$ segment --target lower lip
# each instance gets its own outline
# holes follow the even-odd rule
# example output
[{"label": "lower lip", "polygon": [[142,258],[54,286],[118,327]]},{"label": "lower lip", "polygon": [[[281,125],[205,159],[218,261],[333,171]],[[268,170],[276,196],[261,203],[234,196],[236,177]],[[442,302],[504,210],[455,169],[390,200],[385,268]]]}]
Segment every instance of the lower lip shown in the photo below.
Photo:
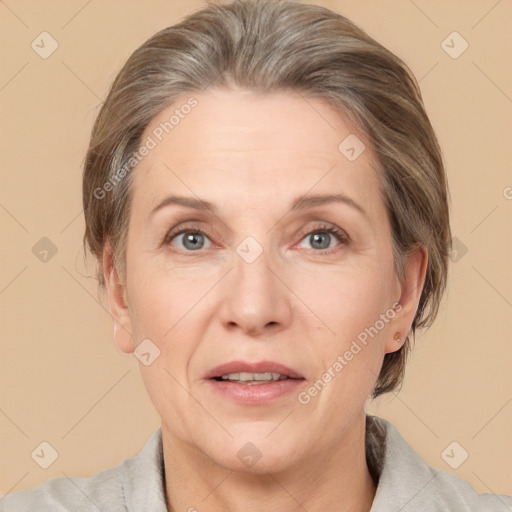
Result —
[{"label": "lower lip", "polygon": [[253,405],[264,405],[297,391],[304,383],[304,379],[287,379],[264,384],[241,384],[236,382],[220,381],[209,379],[208,381],[215,392],[240,404]]}]

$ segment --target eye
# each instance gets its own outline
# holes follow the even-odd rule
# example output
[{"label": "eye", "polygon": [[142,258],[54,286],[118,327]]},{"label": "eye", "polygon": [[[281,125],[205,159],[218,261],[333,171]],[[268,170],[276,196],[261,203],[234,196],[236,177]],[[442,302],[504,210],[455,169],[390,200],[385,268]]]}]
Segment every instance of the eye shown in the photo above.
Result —
[{"label": "eye", "polygon": [[308,232],[304,235],[303,241],[307,240],[315,251],[320,254],[328,254],[336,251],[336,250],[331,243],[336,241],[347,244],[351,238],[342,230],[334,226],[320,226]]},{"label": "eye", "polygon": [[[346,244],[350,241],[350,237],[341,229],[332,225],[323,225],[302,234],[302,241],[309,241],[314,252],[320,254],[330,254],[337,250],[333,244],[336,240],[341,244]],[[167,234],[164,240],[164,244],[173,246],[184,252],[196,252],[211,246],[211,240],[207,233],[198,228],[187,227],[176,231],[172,231]]]},{"label": "eye", "polygon": [[172,242],[175,240],[179,241],[181,239],[182,247],[178,246],[179,249],[189,252],[197,251],[204,248],[205,240],[209,240],[208,235],[203,231],[199,229],[184,228],[177,232],[172,232],[167,235],[164,241],[165,245],[176,245]]}]

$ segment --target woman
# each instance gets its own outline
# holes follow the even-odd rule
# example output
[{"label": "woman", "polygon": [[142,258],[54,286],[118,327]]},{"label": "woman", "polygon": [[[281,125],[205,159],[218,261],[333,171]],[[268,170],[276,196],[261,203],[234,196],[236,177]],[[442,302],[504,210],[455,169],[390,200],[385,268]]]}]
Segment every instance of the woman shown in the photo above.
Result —
[{"label": "woman", "polygon": [[36,488],[7,495],[0,503],[0,510],[209,511],[226,510],[451,511],[510,510],[512,497],[477,493],[461,479],[427,465],[388,421],[364,413],[365,400],[398,388],[403,378],[410,337],[433,322],[445,287],[450,240],[447,184],[440,150],[412,74],[399,59],[343,17],[324,8],[281,1],[238,0],[226,6],[211,5],[152,37],[135,51],[117,77],[95,123],[84,169],[83,196],[86,224],[85,243],[99,262],[98,280],[108,293],[118,347],[139,358],[143,380],[163,423],[140,454],[90,478],[54,479]]}]

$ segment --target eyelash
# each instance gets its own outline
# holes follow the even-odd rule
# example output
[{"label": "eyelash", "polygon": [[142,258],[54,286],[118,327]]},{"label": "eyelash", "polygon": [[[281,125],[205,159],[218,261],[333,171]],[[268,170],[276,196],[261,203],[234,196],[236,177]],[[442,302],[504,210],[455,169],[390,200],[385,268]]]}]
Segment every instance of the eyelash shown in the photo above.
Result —
[{"label": "eyelash", "polygon": [[[303,232],[301,234],[301,242],[307,237],[319,233],[328,233],[336,236],[339,242],[347,244],[350,242],[350,237],[346,232],[334,226],[320,225],[309,231]],[[202,229],[194,227],[186,227],[176,232],[170,231],[165,237],[163,243],[165,245],[171,245],[172,240],[182,234],[188,233],[195,234],[200,234],[210,239],[210,236]],[[319,250],[311,249],[315,254],[325,255],[335,253],[338,249],[336,246],[335,248]],[[196,255],[196,251],[185,251],[185,254],[192,256]]]}]

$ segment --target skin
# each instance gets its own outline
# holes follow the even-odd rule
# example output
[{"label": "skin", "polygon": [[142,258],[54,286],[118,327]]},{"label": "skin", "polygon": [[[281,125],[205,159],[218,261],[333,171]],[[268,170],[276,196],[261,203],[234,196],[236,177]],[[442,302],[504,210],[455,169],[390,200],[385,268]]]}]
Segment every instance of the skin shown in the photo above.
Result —
[{"label": "skin", "polygon": [[[375,384],[385,354],[399,349],[414,320],[425,276],[427,253],[422,246],[407,259],[404,276],[394,274],[390,223],[378,184],[377,165],[366,137],[321,99],[305,99],[292,91],[261,95],[248,90],[209,90],[193,95],[199,103],[133,170],[133,198],[126,249],[126,276],[120,276],[113,266],[111,247],[106,243],[103,264],[117,345],[128,354],[146,337],[160,349],[160,356],[149,366],[140,365],[145,386],[162,420],[168,510],[251,511],[369,511],[376,489],[365,462],[365,402]],[[307,404],[300,403],[295,392],[269,405],[239,405],[214,393],[203,378],[214,366],[234,360],[275,360],[296,370],[305,377],[301,391],[307,390],[349,347],[358,334],[378,320],[396,301],[402,306],[391,321]],[[344,194],[364,208],[365,215],[346,203],[331,203],[292,213],[289,206],[296,197],[305,194]],[[217,214],[174,205],[166,207],[151,216],[152,209],[171,193],[212,202],[219,208]],[[366,143],[366,150],[352,163],[337,148],[350,133]],[[163,242],[173,227],[199,228],[208,234],[194,251],[183,234]],[[248,264],[235,250],[247,236],[252,236],[264,250],[254,262]],[[248,441],[255,445],[263,457],[254,466],[246,467],[236,454]],[[186,101],[186,97],[162,111],[148,126],[142,140]],[[325,232],[318,243],[309,233],[333,224],[350,236],[342,241]]]}]

